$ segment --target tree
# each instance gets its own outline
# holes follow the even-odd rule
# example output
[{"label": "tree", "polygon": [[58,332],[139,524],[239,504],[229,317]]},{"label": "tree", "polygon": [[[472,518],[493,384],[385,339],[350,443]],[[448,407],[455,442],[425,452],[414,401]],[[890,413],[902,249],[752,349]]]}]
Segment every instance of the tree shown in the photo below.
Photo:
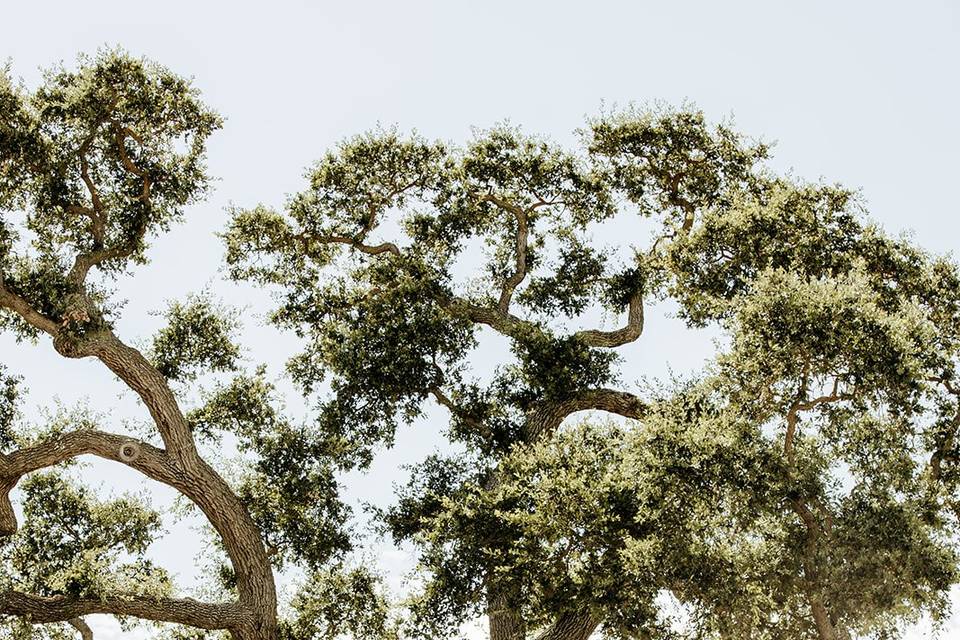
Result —
[{"label": "tree", "polygon": [[[285,416],[265,368],[242,369],[230,314],[204,295],[168,306],[165,326],[141,353],[116,336],[112,283],[147,257],[147,244],[206,192],[205,141],[220,124],[189,83],[153,63],[106,51],[73,71],[54,69],[33,94],[4,76],[0,88],[0,322],[24,340],[47,336],[61,356],[98,359],[143,401],[154,432],[141,436],[104,429],[110,418],[82,408],[56,412],[47,423],[33,424],[17,411],[18,380],[3,371],[0,404],[0,619],[24,637],[90,636],[82,616],[97,613],[172,624],[178,638],[223,632],[238,640],[454,636],[463,620],[486,613],[491,640],[617,638],[803,638],[886,637],[919,613],[944,614],[957,566],[960,291],[958,268],[868,224],[854,195],[839,186],[799,183],[762,167],[769,150],[691,109],[619,112],[590,121],[575,152],[506,126],[479,133],[465,148],[382,130],[347,140],[315,164],[307,187],[280,212],[262,206],[234,210],[224,235],[230,276],[273,287],[279,299],[271,320],[305,339],[288,372],[316,405],[308,420]],[[426,459],[380,519],[385,532],[418,548],[424,581],[395,625],[375,575],[347,566],[349,509],[338,498],[337,472],[367,465],[400,425],[422,417],[431,403],[445,409],[452,453]],[[143,557],[160,517],[133,495],[101,500],[86,488],[69,463],[84,454],[115,461],[178,491],[208,520],[224,559],[211,602],[178,596],[167,575]],[[671,299],[689,327],[712,327],[723,336],[715,358],[698,377],[626,388],[618,354],[644,337],[644,310]],[[279,619],[275,571],[303,569],[306,586],[291,600],[292,618]],[[507,345],[501,365],[491,374],[477,368],[477,352],[497,338]],[[243,453],[243,472],[225,476],[217,443],[234,443]],[[595,240],[600,230],[634,220],[609,247]],[[620,319],[616,329],[592,325],[602,313]],[[188,386],[210,382],[197,403]],[[10,499],[18,485],[22,524]]]},{"label": "tree", "polygon": [[[339,444],[284,416],[273,405],[276,393],[259,369],[249,373],[238,370],[238,348],[231,340],[232,320],[208,299],[198,297],[169,306],[166,325],[143,353],[122,341],[113,330],[119,307],[110,294],[112,282],[146,259],[149,240],[182,217],[184,207],[204,197],[209,181],[204,162],[206,140],[220,125],[220,118],[203,104],[191,84],[158,65],[109,50],[91,59],[82,57],[77,71],[58,68],[47,73],[43,86],[31,93],[3,73],[0,85],[0,326],[27,341],[49,336],[55,350],[66,358],[96,358],[141,399],[153,426],[146,436],[111,431],[110,416],[83,410],[56,412],[48,424],[31,424],[17,413],[18,379],[4,373],[0,409],[0,621],[28,637],[61,637],[67,622],[87,638],[91,634],[82,616],[98,613],[227,632],[237,640],[275,640],[282,633],[314,638],[339,619],[353,631],[383,630],[385,621],[372,605],[380,597],[373,577],[358,570],[337,570],[349,544],[344,524],[349,513],[337,498],[333,459]],[[90,455],[120,463],[181,493],[207,518],[226,562],[221,571],[220,603],[175,596],[167,575],[142,557],[158,530],[159,516],[132,495],[104,502],[61,472],[31,476],[21,484],[24,523],[21,527],[10,494],[25,476]],[[310,586],[297,599],[303,616],[278,622],[274,568],[293,562],[310,571]],[[228,433],[247,454],[241,478],[229,482],[201,452],[203,443]],[[190,397],[183,383],[218,370],[232,376],[207,392],[203,402],[188,412],[180,407]],[[345,605],[366,595],[363,611]]]},{"label": "tree", "polygon": [[[460,453],[426,459],[383,520],[387,532],[418,547],[425,587],[412,599],[407,631],[418,637],[455,635],[462,620],[486,613],[491,640],[584,640],[598,629],[607,637],[800,638],[888,637],[923,611],[940,617],[957,574],[957,359],[960,335],[960,283],[956,266],[886,234],[866,220],[853,193],[836,185],[799,183],[762,167],[769,150],[723,126],[710,126],[696,110],[621,111],[590,122],[575,153],[507,126],[478,133],[465,149],[383,130],[347,140],[323,157],[309,173],[309,185],[280,212],[263,207],[235,211],[226,239],[233,277],[275,287],[281,297],[272,319],[307,339],[289,371],[316,400],[322,429],[369,448],[392,441],[396,426],[421,416],[431,401],[450,412],[446,432]],[[712,327],[723,335],[717,356],[697,379],[658,381],[645,391],[622,388],[617,352],[642,338],[646,305],[672,299],[689,327]],[[475,369],[477,348],[490,355],[497,335],[511,351],[491,375]],[[648,235],[635,223],[609,247],[592,238],[623,218],[645,219]],[[619,329],[590,328],[599,311],[621,319]],[[577,428],[564,423],[583,410],[595,417]],[[619,423],[597,421],[603,413],[626,419]]]}]

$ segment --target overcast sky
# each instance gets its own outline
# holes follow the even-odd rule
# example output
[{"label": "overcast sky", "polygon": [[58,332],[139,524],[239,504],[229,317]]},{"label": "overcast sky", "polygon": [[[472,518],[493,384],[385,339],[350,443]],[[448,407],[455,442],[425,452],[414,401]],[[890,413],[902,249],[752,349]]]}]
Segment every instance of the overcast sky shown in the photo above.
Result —
[{"label": "overcast sky", "polygon": [[[120,291],[129,301],[119,328],[122,337],[135,343],[151,334],[164,301],[210,286],[235,304],[249,304],[251,318],[265,310],[264,299],[252,290],[220,285],[221,248],[212,234],[223,226],[226,205],[282,204],[285,195],[303,188],[303,170],[337,140],[382,123],[456,142],[468,139],[472,127],[486,127],[505,120],[563,142],[601,107],[648,101],[693,102],[715,120],[732,117],[740,130],[776,143],[773,167],[804,178],[836,181],[861,190],[872,216],[892,232],[911,231],[918,243],[938,253],[957,247],[960,215],[957,196],[960,140],[960,5],[949,2],[709,2],[545,2],[180,2],[5,2],[0,10],[0,59],[9,57],[14,73],[35,87],[40,68],[115,44],[194,78],[206,101],[226,117],[226,127],[211,140],[209,167],[218,180],[213,197],[190,210],[186,223],[154,245],[151,266],[138,270]],[[28,378],[31,408],[50,406],[55,397],[68,406],[87,397],[91,406],[110,409],[115,420],[143,413],[97,363],[65,362],[45,343],[23,347],[0,335],[0,359]],[[685,337],[668,318],[651,318],[644,336],[660,334],[632,348],[625,379],[697,367],[709,350],[706,336]],[[397,450],[379,460],[370,476],[349,478],[352,498],[387,499],[390,483],[403,476],[396,466],[422,458],[438,442],[424,429],[403,433]],[[197,538],[188,526],[177,525],[153,553],[189,582]],[[247,333],[251,361],[267,360],[277,371],[292,342],[267,329],[250,328]],[[112,485],[137,481],[120,470],[94,465],[90,480]],[[379,561],[395,580],[410,561],[402,552],[382,552]],[[100,622],[98,639],[121,637],[113,625]],[[160,491],[154,498],[162,505],[171,497]]]}]

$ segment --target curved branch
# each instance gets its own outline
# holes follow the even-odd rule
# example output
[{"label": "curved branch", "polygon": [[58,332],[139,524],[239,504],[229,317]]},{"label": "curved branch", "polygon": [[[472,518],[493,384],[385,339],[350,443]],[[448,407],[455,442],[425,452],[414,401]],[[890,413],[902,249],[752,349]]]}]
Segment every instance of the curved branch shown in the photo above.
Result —
[{"label": "curved branch", "polygon": [[68,620],[67,623],[75,629],[80,632],[82,640],[93,640],[94,636],[92,630],[89,626],[83,619],[78,617]]},{"label": "curved branch", "polygon": [[[276,589],[270,561],[263,543],[262,535],[244,504],[222,477],[198,455],[193,437],[177,401],[166,380],[139,351],[126,345],[108,329],[86,335],[76,342],[62,336],[55,338],[54,347],[64,356],[74,358],[92,356],[98,358],[130,388],[138,394],[148,409],[166,447],[163,455],[173,467],[159,470],[170,473],[155,478],[175,488],[197,505],[219,535],[236,574],[239,593],[244,604],[261,612],[263,624],[269,637],[275,634],[276,608]],[[7,506],[0,500],[0,512],[8,511]],[[140,470],[147,473],[154,470],[144,467]],[[0,488],[10,484],[9,480],[0,484]]]},{"label": "curved branch", "polygon": [[[163,450],[125,436],[99,431],[90,430],[72,432],[50,438],[36,445],[17,450],[0,458],[0,536],[11,536],[17,529],[17,523],[8,494],[22,476],[84,454],[90,454],[122,463],[141,472],[146,476],[173,487],[188,495],[192,479],[184,476]],[[47,598],[9,591],[0,593],[0,614],[26,616],[33,622],[67,622],[80,629],[73,621],[84,615],[96,613],[127,615],[150,620],[179,623],[209,629],[233,629],[249,619],[249,609],[238,604],[204,604],[189,600],[157,599],[139,597],[109,596],[93,599]]]},{"label": "curved branch", "polygon": [[125,145],[125,141],[129,137],[142,144],[142,139],[128,127],[120,127],[117,123],[112,121],[115,141],[122,164],[127,171],[143,179],[145,184],[146,194],[148,195],[150,187],[146,186],[149,182],[148,172],[138,167],[133,163],[128,154]]},{"label": "curved branch", "polygon": [[189,464],[198,459],[192,435],[177,401],[165,378],[156,369],[138,350],[127,345],[109,330],[103,330],[86,336],[76,343],[63,340],[54,342],[58,352],[69,358],[96,357],[141,398],[151,414],[167,450],[172,455],[179,458],[183,464]]},{"label": "curved branch", "polygon": [[500,208],[513,214],[517,223],[514,252],[515,270],[504,282],[498,302],[497,309],[504,314],[508,313],[512,297],[517,287],[523,281],[527,274],[527,259],[529,230],[527,212],[521,208],[493,195],[482,196],[481,201],[488,201]]},{"label": "curved branch", "polygon": [[0,614],[24,617],[35,623],[69,622],[86,615],[99,614],[129,616],[152,621],[180,624],[211,630],[234,630],[248,625],[252,622],[250,613],[236,603],[205,603],[190,599],[154,598],[135,596],[109,596],[82,598],[62,597],[44,597],[8,590],[0,592]]},{"label": "curved branch", "polygon": [[376,245],[368,245],[355,238],[340,235],[320,236],[305,233],[299,234],[298,238],[306,244],[312,241],[324,244],[342,244],[350,246],[364,253],[372,255],[378,255],[384,253],[391,253],[397,256],[401,256],[401,251],[394,243],[386,242]]},{"label": "curved branch", "polygon": [[[50,438],[38,444],[0,456],[0,537],[12,535],[17,529],[17,522],[8,495],[22,476],[34,471],[53,466],[76,457],[88,454],[122,463],[161,483],[178,488],[186,483],[186,479],[163,450],[125,436],[94,430],[82,430],[68,433]],[[125,455],[125,450],[132,445],[138,450],[135,456]]]},{"label": "curved branch", "polygon": [[25,299],[5,288],[2,283],[2,279],[0,279],[0,307],[11,311],[19,315],[22,319],[35,328],[45,333],[55,336],[59,334],[59,328],[56,322],[35,310]]},{"label": "curved branch", "polygon": [[[177,490],[197,505],[220,536],[236,573],[242,611],[258,612],[258,622],[264,625],[273,625],[276,597],[273,576],[259,532],[243,504],[214,470],[198,458],[186,469],[165,451],[125,436],[94,430],[83,430],[60,435],[0,457],[0,537],[11,535],[17,530],[17,520],[8,495],[23,475],[81,455],[89,454],[121,463]],[[115,613],[155,620],[167,620],[129,612],[68,609],[71,618],[88,613]],[[18,614],[0,609],[0,613]]]},{"label": "curved branch", "polygon": [[644,418],[649,413],[649,405],[638,397],[631,393],[605,388],[583,390],[563,400],[540,403],[528,414],[526,428],[528,440],[532,442],[556,430],[567,416],[579,411],[597,410],[639,420]]},{"label": "curved branch", "polygon": [[623,328],[611,331],[590,330],[580,331],[574,335],[590,347],[604,347],[609,348],[618,347],[637,340],[642,333],[644,324],[644,314],[642,292],[638,291],[629,300],[627,324]]}]

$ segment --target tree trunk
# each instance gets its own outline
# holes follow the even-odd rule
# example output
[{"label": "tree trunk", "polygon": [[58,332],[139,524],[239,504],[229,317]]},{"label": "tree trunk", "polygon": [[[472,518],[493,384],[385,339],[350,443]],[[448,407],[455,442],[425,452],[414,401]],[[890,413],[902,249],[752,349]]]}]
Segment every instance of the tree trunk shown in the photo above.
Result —
[{"label": "tree trunk", "polygon": [[588,640],[592,633],[596,630],[598,623],[595,618],[588,613],[580,612],[561,615],[548,629],[538,636],[536,640]]},{"label": "tree trunk", "polygon": [[510,598],[502,592],[498,593],[491,588],[488,592],[488,612],[490,640],[524,640],[526,633],[526,624],[517,610],[512,606]]},{"label": "tree trunk", "polygon": [[846,640],[850,637],[845,631],[837,628],[826,607],[818,595],[810,595],[809,600],[812,614],[814,619],[818,634],[821,640]]}]

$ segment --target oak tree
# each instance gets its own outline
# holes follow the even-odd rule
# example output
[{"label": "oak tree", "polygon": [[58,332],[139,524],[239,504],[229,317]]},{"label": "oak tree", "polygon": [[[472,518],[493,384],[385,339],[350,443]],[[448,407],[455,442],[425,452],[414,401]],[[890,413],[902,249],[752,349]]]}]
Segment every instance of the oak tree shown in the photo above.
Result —
[{"label": "oak tree", "polygon": [[[105,414],[73,407],[38,423],[17,410],[18,380],[5,371],[0,388],[0,619],[24,637],[90,636],[84,616],[95,613],[170,623],[179,638],[221,632],[240,640],[456,636],[464,620],[487,615],[491,640],[618,638],[807,638],[888,637],[921,614],[943,617],[957,574],[960,280],[956,266],[872,225],[849,189],[776,175],[763,164],[770,149],[690,109],[627,109],[588,122],[574,151],[506,125],[478,133],[463,147],[382,130],[345,140],[310,169],[309,184],[279,211],[262,206],[234,210],[224,236],[230,277],[268,286],[278,295],[271,321],[304,339],[287,370],[315,406],[306,419],[286,416],[265,368],[244,368],[230,315],[203,295],[168,306],[165,327],[139,351],[117,337],[114,283],[147,258],[147,246],[208,189],[204,142],[221,123],[188,82],[152,63],[107,51],[72,70],[54,69],[33,93],[4,75],[0,91],[0,322],[23,340],[46,338],[64,358],[95,358],[139,397],[150,418],[150,434],[126,433]],[[392,612],[370,573],[345,567],[350,511],[339,499],[338,472],[367,465],[406,422],[434,423],[437,407],[449,450],[424,460],[379,519],[385,533],[418,549],[421,583]],[[178,491],[208,520],[224,558],[212,601],[186,598],[144,553],[159,529],[159,515],[132,495],[98,498],[70,462],[87,454],[114,461]],[[622,355],[645,340],[644,313],[669,302],[689,329],[710,328],[718,335],[717,352],[697,375],[627,385],[644,372],[624,366]],[[304,572],[303,586],[279,617],[276,575],[288,568]],[[217,450],[226,442],[241,450],[241,472],[228,474]]]},{"label": "oak tree", "polygon": [[[116,51],[105,51],[92,58],[81,58],[77,69],[56,68],[47,72],[42,86],[31,92],[4,73],[0,82],[0,327],[23,340],[47,340],[64,359],[95,358],[140,399],[150,426],[143,434],[115,421],[107,408],[54,410],[43,420],[30,419],[16,404],[21,382],[4,368],[0,383],[0,626],[18,638],[91,637],[87,614],[110,614],[129,624],[139,620],[174,624],[180,636],[192,628],[226,633],[237,640],[275,640],[282,635],[305,638],[388,633],[376,603],[382,598],[372,574],[341,564],[349,545],[346,507],[338,499],[335,458],[342,445],[303,422],[285,416],[262,369],[242,370],[239,347],[232,340],[235,320],[202,295],[168,306],[165,325],[141,351],[124,342],[114,331],[120,311],[114,284],[146,259],[149,242],[183,217],[185,207],[203,198],[211,182],[205,164],[206,141],[221,123],[190,82],[153,63]],[[201,601],[176,590],[167,572],[148,561],[145,550],[161,532],[160,516],[134,494],[103,500],[84,484],[87,471],[68,468],[82,455],[119,463],[178,492],[208,521],[223,560],[211,600]],[[294,615],[279,621],[275,570],[294,565],[305,572],[305,589],[294,597]],[[240,469],[227,478],[222,460],[211,454],[226,437],[242,452]],[[219,372],[220,376],[188,410],[198,377]]]},{"label": "oak tree", "polygon": [[[837,185],[813,184],[777,175],[764,165],[769,149],[690,109],[629,109],[590,120],[575,151],[506,125],[480,132],[462,148],[384,129],[345,140],[310,169],[308,185],[280,211],[261,206],[236,211],[226,236],[231,276],[273,287],[279,296],[272,320],[304,337],[304,349],[290,364],[290,373],[315,400],[321,429],[360,446],[361,464],[403,424],[424,416],[432,403],[447,410],[440,427],[455,452],[425,459],[382,520],[385,531],[417,548],[423,588],[409,597],[406,632],[416,637],[456,636],[462,621],[488,615],[490,640],[584,640],[597,632],[612,638],[807,638],[888,637],[923,613],[942,618],[957,574],[958,350],[960,346],[960,282],[956,265],[885,233],[867,219],[855,194]],[[645,338],[644,311],[656,303],[673,303],[687,328],[715,330],[719,347],[707,367],[693,377],[628,386],[642,371],[622,367],[621,355]]]}]

